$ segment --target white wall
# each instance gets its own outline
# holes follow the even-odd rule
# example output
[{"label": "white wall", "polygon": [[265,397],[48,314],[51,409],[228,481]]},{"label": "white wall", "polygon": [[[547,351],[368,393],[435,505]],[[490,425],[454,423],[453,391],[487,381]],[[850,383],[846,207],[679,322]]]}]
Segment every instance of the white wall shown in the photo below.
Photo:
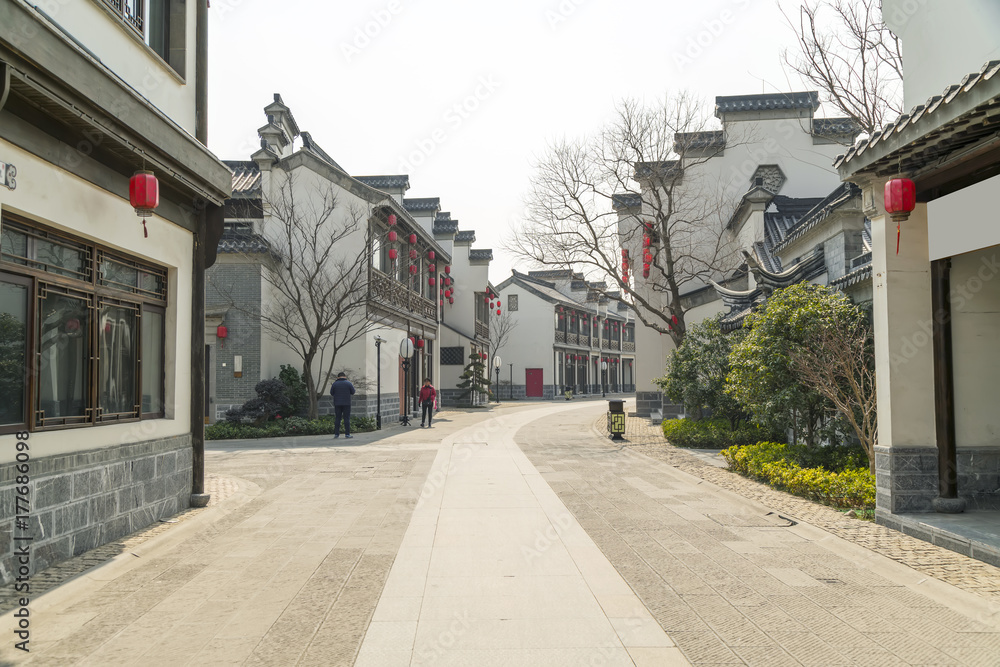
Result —
[{"label": "white wall", "polygon": [[[165,364],[165,418],[120,425],[106,425],[55,432],[35,432],[31,437],[33,456],[39,457],[190,433],[191,339],[191,273],[193,246],[191,233],[156,215],[147,219],[149,238],[143,238],[143,228],[129,202],[51,165],[0,139],[0,158],[17,167],[17,188],[12,191],[0,187],[0,207],[4,211],[18,214],[67,233],[114,247],[122,252],[168,268],[168,305],[166,313]],[[0,463],[13,460],[13,450],[0,451]]]},{"label": "white wall", "polygon": [[[956,255],[1000,244],[1000,227],[994,214],[996,193],[1000,187],[1000,175],[994,177],[932,201],[928,203],[928,237],[930,259],[934,260]],[[901,235],[905,239],[907,223],[903,221]]]},{"label": "white wall", "polygon": [[509,299],[512,294],[518,294],[518,311],[508,311],[517,325],[499,353],[503,361],[502,380],[509,379],[511,371],[508,364],[513,363],[513,385],[526,385],[526,368],[541,368],[543,372],[543,386],[553,384],[556,380],[552,376],[552,359],[555,327],[554,320],[554,305],[515,283],[501,291],[501,297],[505,306],[510,303]]},{"label": "white wall", "polygon": [[1000,41],[996,38],[1000,28],[1000,4],[993,0],[883,0],[883,17],[886,23],[902,41],[905,62],[904,73],[904,110],[908,111],[932,96],[941,94],[946,87],[959,83],[966,74],[978,72],[986,62],[1000,58]]},{"label": "white wall", "polygon": [[195,135],[195,70],[196,2],[186,2],[186,81],[135,36],[131,30],[106,10],[102,0],[57,0],[42,5],[47,14],[96,55],[108,67],[139,93],[191,134]]}]

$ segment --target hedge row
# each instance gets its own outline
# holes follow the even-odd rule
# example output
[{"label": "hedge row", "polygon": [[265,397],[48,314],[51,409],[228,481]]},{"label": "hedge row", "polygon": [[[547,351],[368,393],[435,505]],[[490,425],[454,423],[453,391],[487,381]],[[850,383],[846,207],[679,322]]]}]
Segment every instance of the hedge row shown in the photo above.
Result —
[{"label": "hedge row", "polygon": [[690,448],[720,449],[732,446],[748,445],[768,439],[771,433],[754,424],[742,423],[733,431],[728,420],[712,419],[695,420],[687,419],[663,420],[662,427],[664,436],[669,443],[677,447]]},{"label": "hedge row", "polygon": [[[315,420],[310,420],[300,417],[278,418],[268,422],[263,427],[257,427],[250,424],[221,421],[206,427],[205,432],[205,440],[238,439],[247,439],[305,435],[325,435],[334,433],[334,418],[325,416]],[[351,420],[351,433],[371,432],[376,429],[375,418],[355,416]]]},{"label": "hedge row", "polygon": [[875,504],[875,476],[866,468],[846,468],[838,472],[833,472],[820,467],[804,468],[793,460],[796,453],[789,445],[772,442],[762,442],[752,445],[731,447],[721,452],[732,471],[768,484],[775,488],[840,508],[871,509]]}]

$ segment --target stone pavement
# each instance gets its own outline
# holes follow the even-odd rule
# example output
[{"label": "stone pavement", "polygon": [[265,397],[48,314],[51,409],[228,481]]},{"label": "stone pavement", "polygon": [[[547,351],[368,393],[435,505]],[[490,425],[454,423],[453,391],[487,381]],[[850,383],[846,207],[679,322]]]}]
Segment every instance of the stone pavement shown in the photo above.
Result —
[{"label": "stone pavement", "polygon": [[791,521],[768,505],[749,501],[601,437],[594,427],[594,415],[565,413],[548,419],[545,429],[525,429],[516,437],[520,447],[692,664],[799,665],[1000,665],[1000,607],[993,601],[957,589],[801,522]]},{"label": "stone pavement", "polygon": [[[695,455],[689,450],[666,446],[660,426],[651,425],[648,419],[627,418],[628,440],[625,446],[742,496],[762,503],[785,515],[810,524],[905,565],[924,574],[1000,604],[1000,568],[871,522],[854,519],[835,509],[773,489],[762,483],[707,465],[704,457]],[[603,418],[595,421],[595,429],[603,429]]]}]

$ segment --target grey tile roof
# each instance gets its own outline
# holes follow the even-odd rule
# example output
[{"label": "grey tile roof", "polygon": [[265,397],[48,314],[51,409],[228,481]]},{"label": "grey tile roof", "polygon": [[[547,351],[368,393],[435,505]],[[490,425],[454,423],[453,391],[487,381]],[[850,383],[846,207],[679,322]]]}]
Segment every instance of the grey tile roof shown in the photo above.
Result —
[{"label": "grey tile roof", "polygon": [[640,207],[642,203],[641,195],[632,193],[625,193],[621,194],[612,195],[612,207],[616,210],[634,208]]},{"label": "grey tile roof", "polygon": [[440,208],[440,197],[435,197],[431,198],[403,198],[403,206],[409,211],[433,211],[437,212]]},{"label": "grey tile roof", "polygon": [[639,162],[634,165],[634,175],[636,179],[646,178],[654,175],[663,178],[671,177],[675,175],[680,175],[679,163],[676,159],[671,161],[649,162]]},{"label": "grey tile roof", "polygon": [[819,105],[819,96],[817,91],[806,91],[804,92],[778,93],[732,96],[720,96],[716,97],[715,111],[717,116],[726,113],[789,109],[817,109]]},{"label": "grey tile roof", "polygon": [[337,168],[339,170],[348,173],[343,168],[313,140],[309,132],[302,132],[300,135],[303,141],[303,148],[313,153],[318,156],[323,160]]},{"label": "grey tile roof", "polygon": [[451,216],[450,212],[445,211],[443,212],[438,212],[435,217],[435,221],[444,220],[451,220]]},{"label": "grey tile roof", "polygon": [[546,279],[568,279],[572,280],[575,276],[574,270],[566,269],[556,269],[552,270],[537,270],[529,271],[527,275],[533,278],[545,280]]},{"label": "grey tile roof", "polygon": [[223,163],[229,168],[233,175],[232,180],[232,198],[255,198],[261,196],[261,174],[258,166],[253,160],[224,160]]},{"label": "grey tile roof", "polygon": [[996,134],[995,122],[1000,103],[1000,59],[986,62],[979,72],[968,74],[957,84],[948,87],[940,95],[932,96],[923,104],[917,105],[866,139],[861,139],[844,154],[837,157],[834,163],[844,177],[861,172],[885,175],[916,172],[948,155]]},{"label": "grey tile roof", "polygon": [[462,230],[457,233],[455,237],[455,242],[470,243],[475,242],[476,238],[474,230]]},{"label": "grey tile roof", "polygon": [[407,189],[410,187],[408,175],[385,175],[357,176],[353,178],[367,185],[378,189],[387,188],[400,188]]},{"label": "grey tile roof", "polygon": [[846,117],[839,117],[835,118],[816,118],[812,119],[812,134],[820,136],[841,136],[848,135],[855,136],[862,131],[860,126],[850,118]]},{"label": "grey tile roof", "polygon": [[782,267],[780,259],[774,255],[777,249],[784,241],[789,231],[798,225],[803,216],[820,202],[822,198],[794,198],[781,195],[775,195],[771,202],[777,210],[773,211],[766,211],[764,215],[764,238],[760,241],[754,243],[754,248],[764,267],[768,270],[774,272],[782,272]]},{"label": "grey tile roof", "polygon": [[707,148],[724,147],[726,143],[726,139],[724,131],[720,130],[702,131],[696,132],[676,133],[674,139],[674,150],[678,153],[682,153],[686,150]]},{"label": "grey tile roof", "polygon": [[298,133],[299,129],[294,117],[289,107],[285,105],[279,93],[273,93],[273,102],[265,107],[265,112],[269,109],[275,106],[279,106],[283,112],[287,115],[292,127],[291,128],[294,133]]},{"label": "grey tile roof", "polygon": [[459,220],[444,220],[436,219],[433,224],[433,234],[455,234],[458,230]]},{"label": "grey tile roof", "polygon": [[260,235],[250,232],[237,231],[227,228],[220,239],[217,251],[221,254],[258,254],[270,252],[271,248],[270,244]]},{"label": "grey tile roof", "polygon": [[872,275],[872,266],[869,252],[868,257],[868,263],[862,265],[838,279],[831,281],[830,287],[843,291],[845,288],[865,282],[871,281]]},{"label": "grey tile roof", "polygon": [[[834,211],[841,206],[855,198],[860,198],[861,192],[859,187],[851,183],[844,182],[826,197],[820,200],[791,227],[787,229],[782,238],[773,243],[773,250],[777,252],[793,240],[800,237],[808,231],[818,225]],[[765,214],[765,229],[768,227]]]},{"label": "grey tile roof", "polygon": [[470,249],[469,254],[469,260],[486,260],[493,261],[493,249]]}]

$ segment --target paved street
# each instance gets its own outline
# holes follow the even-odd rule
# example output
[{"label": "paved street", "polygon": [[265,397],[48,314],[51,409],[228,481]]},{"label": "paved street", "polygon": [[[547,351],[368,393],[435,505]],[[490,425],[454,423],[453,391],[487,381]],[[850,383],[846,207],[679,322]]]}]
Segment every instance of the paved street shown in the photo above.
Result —
[{"label": "paved street", "polygon": [[[208,472],[229,480],[228,497],[33,602],[30,657],[5,642],[0,655],[5,664],[168,665],[633,665],[1000,665],[1000,621],[995,596],[965,590],[761,504],[601,437],[594,425],[605,403],[506,404],[496,411],[446,412],[433,430],[395,430],[385,437],[214,444],[208,456]],[[5,615],[0,632],[9,637],[12,617]]]}]

